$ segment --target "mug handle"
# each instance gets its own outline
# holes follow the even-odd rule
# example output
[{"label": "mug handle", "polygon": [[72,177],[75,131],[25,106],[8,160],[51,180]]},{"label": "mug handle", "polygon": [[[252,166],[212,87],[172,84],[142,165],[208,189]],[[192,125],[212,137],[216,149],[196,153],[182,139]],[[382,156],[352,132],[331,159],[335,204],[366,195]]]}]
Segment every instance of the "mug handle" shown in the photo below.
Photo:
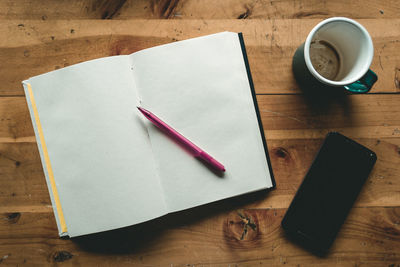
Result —
[{"label": "mug handle", "polygon": [[373,71],[369,69],[365,75],[359,80],[349,85],[343,87],[349,91],[356,93],[366,93],[372,88],[373,84],[377,81],[378,77],[377,76]]}]

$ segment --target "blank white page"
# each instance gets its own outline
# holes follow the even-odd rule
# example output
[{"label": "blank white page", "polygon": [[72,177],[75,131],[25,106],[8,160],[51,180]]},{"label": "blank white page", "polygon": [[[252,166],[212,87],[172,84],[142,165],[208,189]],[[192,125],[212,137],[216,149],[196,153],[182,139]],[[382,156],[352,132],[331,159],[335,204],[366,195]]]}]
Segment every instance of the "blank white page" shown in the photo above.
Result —
[{"label": "blank white page", "polygon": [[[147,131],[136,111],[138,100],[133,80],[128,56],[115,56],[86,62],[31,78],[25,83],[30,83],[36,103],[53,172],[69,236],[75,236],[108,230],[143,222],[162,215],[167,212],[160,181],[157,175]],[[43,159],[43,148],[39,145],[39,149]],[[37,136],[37,125],[33,125]],[[30,112],[32,107],[28,97]],[[48,173],[44,171],[48,182]]]},{"label": "blank white page", "polygon": [[168,208],[172,212],[261,189],[273,187],[264,150],[239,39],[237,33],[227,32],[173,43],[140,51],[131,55],[136,86],[144,108],[148,109],[223,164],[227,171],[221,178],[213,172],[204,164],[192,156],[149,122],[146,121]]}]

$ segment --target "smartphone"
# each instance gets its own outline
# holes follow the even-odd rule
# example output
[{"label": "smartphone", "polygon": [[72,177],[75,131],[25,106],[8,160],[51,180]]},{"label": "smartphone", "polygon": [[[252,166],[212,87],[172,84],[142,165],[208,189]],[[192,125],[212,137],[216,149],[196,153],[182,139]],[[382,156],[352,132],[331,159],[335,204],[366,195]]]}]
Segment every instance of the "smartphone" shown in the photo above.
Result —
[{"label": "smartphone", "polygon": [[376,153],[348,138],[336,132],[330,132],[326,137],[318,153],[290,205],[283,219],[281,224],[287,235],[308,249],[318,254],[326,254],[345,220],[363,185],[367,179],[377,159]]}]

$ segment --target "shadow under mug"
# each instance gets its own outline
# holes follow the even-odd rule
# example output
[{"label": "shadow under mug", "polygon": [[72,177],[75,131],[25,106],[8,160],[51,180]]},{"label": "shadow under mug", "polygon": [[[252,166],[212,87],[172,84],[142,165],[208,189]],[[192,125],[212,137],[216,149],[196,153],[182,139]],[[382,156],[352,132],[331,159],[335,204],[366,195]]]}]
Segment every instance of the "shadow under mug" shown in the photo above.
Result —
[{"label": "shadow under mug", "polygon": [[367,31],[362,25],[355,21],[347,18],[339,17],[334,17],[323,21],[316,25],[311,31],[304,42],[296,51],[293,58],[292,67],[295,78],[301,87],[316,89],[321,89],[325,88],[334,89],[342,88],[353,93],[367,93],[372,87],[377,80],[377,76],[373,71],[369,69],[373,58],[373,46],[371,38]]}]

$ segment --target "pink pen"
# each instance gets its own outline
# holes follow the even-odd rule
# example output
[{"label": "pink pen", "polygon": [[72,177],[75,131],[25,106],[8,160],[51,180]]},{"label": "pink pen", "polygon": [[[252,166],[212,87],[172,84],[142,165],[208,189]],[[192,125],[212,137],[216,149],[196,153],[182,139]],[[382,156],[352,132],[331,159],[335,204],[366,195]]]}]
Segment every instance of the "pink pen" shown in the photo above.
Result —
[{"label": "pink pen", "polygon": [[192,152],[194,156],[199,158],[205,161],[218,170],[224,172],[226,168],[220,163],[204,151],[198,147],[178,132],[168,125],[155,115],[149,111],[141,107],[137,107],[142,114],[156,126],[162,130],[176,140],[183,144],[186,148]]}]

